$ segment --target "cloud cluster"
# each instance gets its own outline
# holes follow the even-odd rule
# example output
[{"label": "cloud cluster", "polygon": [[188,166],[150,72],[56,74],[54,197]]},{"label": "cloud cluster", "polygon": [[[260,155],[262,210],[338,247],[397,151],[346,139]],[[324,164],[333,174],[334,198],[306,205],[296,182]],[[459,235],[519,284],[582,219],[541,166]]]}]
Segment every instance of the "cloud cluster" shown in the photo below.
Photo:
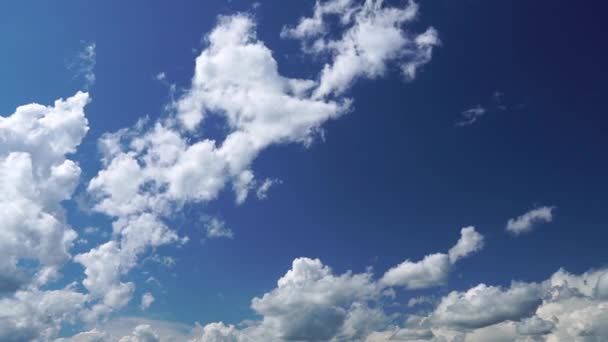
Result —
[{"label": "cloud cluster", "polygon": [[[285,27],[282,32],[282,37],[302,40],[303,51],[317,55],[330,55],[331,59],[324,67],[321,73],[319,83],[313,94],[315,98],[321,98],[332,94],[339,95],[345,92],[357,78],[377,78],[385,74],[390,62],[394,62],[401,70],[404,77],[409,80],[414,79],[419,69],[431,60],[433,48],[440,43],[437,31],[432,27],[421,33],[413,34],[403,28],[417,18],[419,6],[411,0],[404,8],[386,6],[382,0],[367,0],[362,3],[351,0],[331,0],[322,2],[316,1],[313,16],[301,18],[299,23],[294,27]],[[336,17],[341,31],[338,39],[333,39],[330,35],[330,20]]]},{"label": "cloud cluster", "polygon": [[[249,321],[241,328],[219,322],[206,325],[197,341],[286,341],[295,340],[318,341],[466,341],[470,342],[493,341],[599,341],[608,337],[608,306],[607,297],[608,268],[575,275],[560,270],[541,283],[513,282],[508,288],[479,284],[465,291],[453,291],[438,300],[431,312],[388,314],[390,307],[383,299],[387,295],[382,290],[382,284],[373,280],[372,273],[353,274],[349,272],[339,275],[333,274],[330,268],[317,259],[297,258],[291,268],[277,283],[277,288],[252,300],[252,308],[263,317],[258,321]],[[400,317],[407,317],[402,324],[398,324]]]},{"label": "cloud cluster", "polygon": [[[91,294],[100,301],[94,308],[92,316],[103,315],[127,305],[132,295],[135,284],[122,282],[121,278],[135,266],[140,256],[153,248],[166,244],[185,242],[165,222],[186,203],[213,201],[227,185],[234,191],[237,203],[243,203],[251,190],[257,188],[256,196],[262,200],[276,180],[257,181],[250,166],[260,152],[271,145],[289,143],[310,144],[324,122],[348,113],[351,99],[331,97],[327,85],[344,63],[366,63],[376,70],[369,74],[370,68],[351,70],[346,82],[350,84],[356,77],[376,78],[382,74],[386,63],[397,58],[403,63],[413,63],[414,57],[402,54],[420,53],[435,44],[432,31],[410,38],[402,26],[416,16],[417,6],[411,2],[406,9],[386,8],[379,2],[369,2],[354,11],[352,27],[345,28],[342,43],[326,41],[327,46],[335,45],[339,52],[332,57],[334,67],[325,66],[318,80],[289,78],[281,75],[271,50],[256,38],[255,23],[252,17],[244,14],[220,17],[217,25],[206,38],[207,45],[196,60],[195,72],[189,89],[173,104],[175,114],[152,123],[142,120],[133,127],[104,135],[99,141],[103,155],[103,168],[89,183],[87,190],[94,200],[94,210],[114,218],[112,240],[74,258],[85,267],[86,277],[83,284]],[[195,133],[204,123],[205,118],[212,115],[218,117],[226,123],[229,132],[220,140],[198,139]],[[232,237],[232,232],[212,221],[207,228],[208,237]],[[353,48],[362,54],[350,62],[344,60]],[[373,52],[378,47],[367,44],[373,40],[384,42],[381,51]],[[330,86],[344,91],[346,83]],[[373,30],[373,36],[363,34],[363,30]]]},{"label": "cloud cluster", "polygon": [[30,104],[18,107],[13,114],[0,118],[0,206],[0,221],[2,225],[0,239],[0,340],[27,340],[43,336],[53,336],[60,328],[62,323],[72,320],[85,303],[86,296],[75,291],[71,285],[61,289],[46,291],[40,289],[48,283],[60,277],[59,269],[71,258],[70,249],[78,234],[66,223],[62,201],[70,199],[80,177],[81,170],[77,163],[67,158],[78,146],[88,130],[88,123],[83,111],[90,99],[87,93],[78,92],[72,97],[56,100],[53,106]]},{"label": "cloud cluster", "polygon": [[[384,303],[394,298],[393,286],[404,286],[408,288],[420,288],[446,283],[450,262],[455,261],[480,249],[483,244],[483,238],[472,226],[461,229],[461,237],[448,254],[434,253],[417,263],[405,262],[387,271],[381,279],[374,281],[372,271],[356,274],[349,272],[336,276],[332,270],[318,259],[298,258],[293,261],[291,269],[278,280],[276,288],[260,297],[253,298],[251,308],[263,318],[258,321],[250,322],[248,327],[240,329],[221,323],[214,323],[206,326],[201,337],[201,341],[257,341],[261,340],[270,341],[298,340],[315,341],[342,341],[363,340],[373,332],[386,329],[394,318],[384,310]],[[433,264],[438,255],[447,266],[439,269],[440,275],[435,274],[437,267]]]}]

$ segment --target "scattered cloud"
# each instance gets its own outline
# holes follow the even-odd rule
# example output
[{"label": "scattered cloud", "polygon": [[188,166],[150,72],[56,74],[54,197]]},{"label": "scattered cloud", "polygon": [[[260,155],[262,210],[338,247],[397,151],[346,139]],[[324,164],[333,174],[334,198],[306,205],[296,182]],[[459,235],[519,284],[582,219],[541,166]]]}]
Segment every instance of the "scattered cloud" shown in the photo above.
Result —
[{"label": "scattered cloud", "polygon": [[[331,56],[331,61],[325,64],[320,76],[319,85],[313,92],[313,98],[322,98],[333,94],[340,95],[348,89],[357,78],[374,79],[384,75],[389,64],[394,63],[400,68],[405,79],[410,80],[414,79],[419,69],[431,60],[433,48],[440,44],[437,31],[431,27],[421,33],[413,33],[404,27],[417,18],[419,7],[415,2],[409,1],[405,7],[388,7],[381,1],[373,0],[365,1],[362,5],[350,0],[332,0],[323,2],[316,2],[312,17],[303,17],[295,27],[284,27],[281,34],[283,38],[301,39],[303,52],[319,56]],[[337,40],[329,36],[329,22],[334,19],[342,31]]]},{"label": "scattered cloud", "polygon": [[230,239],[234,238],[234,234],[232,230],[226,227],[225,222],[217,218],[212,218],[208,220],[205,226],[207,239],[208,238],[212,239],[217,238],[226,238]]},{"label": "scattered cloud", "polygon": [[456,123],[456,126],[460,127],[472,125],[474,123],[484,115],[486,114],[486,109],[480,105],[478,105],[474,107],[466,110],[461,113],[461,116],[462,114],[461,120]]},{"label": "scattered cloud", "polygon": [[152,304],[155,300],[155,297],[149,292],[147,292],[142,295],[140,306],[140,309],[143,311],[147,310]]},{"label": "scattered cloud", "polygon": [[259,200],[263,200],[267,198],[267,193],[271,187],[283,183],[278,179],[274,179],[266,178],[262,183],[257,189],[256,191],[256,195]]},{"label": "scattered cloud", "polygon": [[542,341],[602,340],[608,333],[608,306],[605,301],[608,290],[608,269],[587,272],[577,276],[560,270],[541,283],[514,282],[508,287],[480,284],[463,291],[454,291],[436,300],[415,300],[411,307],[415,307],[420,302],[427,303],[433,307],[431,311],[424,310],[419,313],[389,315],[379,285],[370,272],[356,274],[349,272],[339,275],[333,274],[330,268],[317,259],[297,258],[291,268],[277,283],[277,288],[252,300],[252,308],[261,316],[260,320],[244,322],[238,326],[217,322],[205,325],[196,341],[320,340],[333,341],[355,340],[376,341],[459,341],[472,342],[495,341]]},{"label": "scattered cloud", "polygon": [[457,243],[449,250],[448,254],[440,253],[431,254],[426,256],[420,261],[414,262],[407,260],[387,271],[380,281],[387,286],[402,286],[411,289],[417,289],[431,287],[445,284],[453,264],[460,259],[469,255],[483,248],[483,236],[476,231],[474,227],[470,226],[461,229],[461,236]]},{"label": "scattered cloud", "polygon": [[74,78],[83,82],[83,89],[86,90],[93,86],[96,80],[95,72],[96,58],[96,42],[82,42],[81,50],[74,59],[67,67],[75,73]]},{"label": "scattered cloud", "polygon": [[551,222],[553,219],[553,212],[555,208],[554,206],[544,206],[529,211],[516,218],[509,219],[506,226],[506,230],[514,234],[514,235],[518,235],[532,231],[536,226],[537,224]]}]

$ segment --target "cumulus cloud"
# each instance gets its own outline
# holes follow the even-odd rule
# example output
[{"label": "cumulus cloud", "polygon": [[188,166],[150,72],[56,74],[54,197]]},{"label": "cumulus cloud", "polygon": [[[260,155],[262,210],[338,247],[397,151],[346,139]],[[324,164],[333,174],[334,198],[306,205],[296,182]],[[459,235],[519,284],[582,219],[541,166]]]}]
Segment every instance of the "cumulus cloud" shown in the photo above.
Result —
[{"label": "cumulus cloud", "polygon": [[[112,233],[110,239],[72,258],[84,268],[83,294],[71,285],[61,290],[45,291],[39,288],[60,276],[59,268],[73,256],[68,251],[78,236],[66,222],[61,202],[70,199],[80,177],[80,166],[65,156],[75,151],[89,128],[83,110],[89,99],[88,94],[80,92],[51,106],[33,104],[19,107],[13,115],[0,118],[0,216],[4,225],[0,242],[0,290],[9,293],[1,299],[5,302],[0,320],[0,330],[12,336],[49,339],[57,332],[62,323],[76,316],[87,322],[94,322],[129,304],[135,292],[135,283],[123,280],[145,254],[162,245],[186,243],[187,238],[179,236],[167,223],[186,203],[202,203],[214,200],[223,189],[231,186],[237,203],[243,203],[253,189],[260,200],[277,181],[269,178],[259,183],[251,167],[258,154],[271,145],[291,143],[311,145],[325,122],[350,112],[351,100],[341,96],[359,77],[376,78],[385,74],[389,62],[394,61],[407,78],[412,78],[419,67],[430,60],[433,46],[438,45],[437,32],[431,28],[421,34],[411,34],[404,26],[416,17],[418,8],[413,1],[403,8],[386,7],[379,1],[368,1],[362,6],[343,1],[350,18],[344,21],[342,37],[335,41],[322,34],[317,39],[317,52],[326,54],[330,61],[311,80],[283,76],[270,49],[256,37],[256,20],[245,14],[220,17],[216,26],[206,38],[207,45],[197,58],[191,85],[173,104],[174,113],[152,122],[143,118],[132,127],[105,134],[99,139],[102,167],[86,186],[93,210],[112,218]],[[297,259],[289,272],[279,280],[278,288],[252,301],[252,308],[265,319],[249,329],[259,338],[265,334],[296,338],[303,336],[358,338],[383,325],[387,319],[384,312],[369,303],[380,296],[380,286],[371,279],[371,273],[334,275],[328,267],[313,259]],[[84,79],[86,88],[94,83],[95,43],[86,44],[77,64],[77,71]],[[228,133],[217,140],[201,138],[197,131],[211,114],[227,122]],[[124,341],[154,340],[156,335],[149,326],[139,325]],[[222,224],[207,231],[215,237],[233,235]],[[78,338],[103,338],[102,332],[92,331]],[[24,272],[21,261],[30,261],[35,272]],[[291,297],[290,293],[296,290],[307,296]],[[142,307],[154,297],[143,295]],[[49,305],[31,306],[38,299]],[[322,24],[331,10],[321,14]],[[22,315],[32,318],[22,325]],[[309,39],[308,34],[296,38]]]},{"label": "cumulus cloud", "polygon": [[483,247],[483,236],[476,231],[474,227],[470,226],[461,229],[461,236],[457,243],[449,250],[448,254],[440,253],[431,254],[426,256],[420,261],[414,262],[407,260],[387,271],[380,281],[387,286],[402,286],[411,289],[415,289],[431,287],[445,284],[453,264],[460,259],[469,255],[479,250]]},{"label": "cumulus cloud", "polygon": [[506,230],[516,235],[529,232],[533,230],[537,224],[551,222],[553,219],[553,210],[556,208],[553,206],[544,206],[529,211],[516,218],[509,219],[506,226]]},{"label": "cumulus cloud", "polygon": [[149,292],[147,292],[142,295],[140,306],[140,309],[143,311],[147,310],[152,304],[155,300],[154,296]]},{"label": "cumulus cloud", "polygon": [[[418,16],[418,5],[410,0],[405,7],[390,7],[378,0],[367,0],[363,4],[350,0],[331,0],[326,2],[316,1],[313,16],[301,18],[299,23],[294,27],[285,27],[282,32],[283,38],[301,39],[304,52],[320,55],[330,55],[330,61],[326,63],[321,73],[318,86],[314,92],[314,98],[321,98],[333,94],[338,95],[344,93],[358,77],[373,79],[383,76],[390,64],[395,63],[401,70],[406,79],[414,79],[419,69],[430,61],[434,47],[440,44],[437,31],[431,27],[422,33],[412,34],[404,27]],[[329,21],[336,18],[341,31],[336,40],[329,37]]]},{"label": "cumulus cloud", "polygon": [[84,113],[84,108],[89,101],[88,93],[77,92],[73,97],[56,100],[53,106],[45,106],[38,104],[30,104],[18,107],[14,114],[0,118],[0,210],[0,219],[2,226],[0,237],[0,289],[4,291],[14,291],[28,280],[21,265],[23,261],[32,261],[39,265],[36,279],[29,279],[39,286],[58,276],[57,269],[70,258],[69,250],[77,236],[76,232],[67,224],[61,202],[70,199],[79,180],[81,170],[77,163],[65,157],[74,152],[88,130],[88,123]]},{"label": "cumulus cloud", "polygon": [[472,253],[476,252],[482,249],[484,245],[484,239],[482,235],[477,232],[473,226],[469,226],[461,229],[461,237],[454,246],[450,249],[448,253],[449,257],[451,263],[454,263],[460,259],[467,256]]},{"label": "cumulus cloud", "polygon": [[539,284],[513,283],[510,288],[504,289],[497,287],[480,284],[464,292],[452,292],[441,300],[431,317],[436,324],[464,330],[480,328],[508,320],[516,321],[533,314],[541,303],[542,288]]},{"label": "cumulus cloud", "polygon": [[604,269],[576,275],[560,270],[544,282],[538,283],[514,282],[508,287],[479,284],[465,291],[453,291],[436,301],[429,301],[435,307],[429,312],[425,310],[420,314],[395,314],[401,317],[407,316],[402,325],[394,325],[394,318],[387,314],[388,306],[383,304],[379,283],[373,280],[370,273],[333,275],[330,268],[316,259],[299,258],[294,261],[291,269],[279,280],[275,289],[261,297],[253,298],[252,308],[263,317],[258,321],[247,321],[240,328],[219,322],[206,325],[197,341],[252,341],[325,340],[332,341],[355,340],[378,341],[464,341],[468,342],[495,341],[537,341],[604,340],[608,335],[608,331],[605,327],[608,317],[608,305],[599,290],[608,271]]}]

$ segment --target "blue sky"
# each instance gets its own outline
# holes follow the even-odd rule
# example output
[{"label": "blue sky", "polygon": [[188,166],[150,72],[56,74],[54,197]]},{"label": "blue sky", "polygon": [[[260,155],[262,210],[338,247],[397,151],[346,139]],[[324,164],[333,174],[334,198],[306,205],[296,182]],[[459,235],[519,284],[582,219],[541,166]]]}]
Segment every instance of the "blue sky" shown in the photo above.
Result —
[{"label": "blue sky", "polygon": [[[201,2],[8,2],[0,5],[0,115],[0,218],[0,256],[0,340],[129,341],[274,341],[293,340],[376,341],[399,340],[452,341],[601,341],[608,338],[608,276],[606,246],[608,175],[605,64],[603,4],[542,1],[339,1],[259,2],[218,0]],[[142,306],[143,295],[154,300]]]}]

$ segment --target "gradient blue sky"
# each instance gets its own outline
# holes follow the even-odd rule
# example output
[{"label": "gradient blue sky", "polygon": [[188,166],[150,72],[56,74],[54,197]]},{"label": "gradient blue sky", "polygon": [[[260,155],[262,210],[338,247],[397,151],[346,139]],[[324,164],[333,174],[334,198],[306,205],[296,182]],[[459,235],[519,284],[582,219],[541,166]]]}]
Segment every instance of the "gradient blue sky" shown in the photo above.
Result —
[{"label": "gradient blue sky", "polygon": [[[608,75],[604,12],[608,9],[603,2],[529,1],[421,1],[419,18],[407,28],[417,33],[432,25],[438,32],[442,44],[434,49],[432,60],[421,68],[413,81],[405,81],[396,68],[390,68],[382,78],[357,80],[346,95],[354,100],[352,112],[323,124],[324,134],[308,147],[296,143],[275,145],[262,151],[251,167],[259,178],[279,179],[263,201],[251,196],[239,206],[227,186],[213,202],[187,204],[171,217],[167,225],[190,241],[182,246],[168,245],[147,251],[123,280],[137,284],[130,305],[110,315],[110,320],[128,317],[203,325],[217,321],[233,324],[260,317],[250,308],[251,299],[272,290],[297,257],[318,258],[338,275],[350,270],[360,274],[371,266],[376,278],[406,259],[417,261],[429,254],[448,250],[460,237],[460,228],[472,225],[484,238],[484,248],[453,266],[447,285],[417,290],[396,289],[398,306],[387,311],[410,312],[404,302],[421,295],[445,296],[449,291],[464,291],[480,283],[509,286],[512,280],[541,283],[561,267],[576,274],[606,266],[608,171],[606,81]],[[78,55],[87,44],[95,43],[95,82],[88,88],[92,100],[85,110],[91,128],[72,158],[82,167],[81,181],[71,200],[64,202],[67,223],[89,242],[73,246],[71,255],[83,253],[108,239],[112,220],[105,215],[81,210],[74,199],[86,199],[86,186],[102,167],[97,142],[102,134],[134,125],[144,115],[154,120],[168,115],[164,108],[171,101],[170,84],[175,85],[177,98],[190,86],[195,59],[206,46],[204,36],[216,26],[218,16],[249,12],[257,23],[257,38],[272,50],[282,76],[314,79],[326,61],[303,54],[298,41],[280,38],[281,29],[312,13],[313,1],[262,1],[254,8],[249,1],[136,1],[81,2],[11,1],[0,4],[0,113],[7,117],[20,105],[34,102],[49,105],[57,98],[71,96],[86,83],[78,72]],[[516,236],[506,231],[507,221],[541,206],[554,206],[552,221],[536,225],[534,231]],[[205,238],[205,218],[218,217],[235,233],[232,239]],[[57,288],[84,280],[83,266],[69,260],[62,269],[63,278],[48,287]],[[471,124],[460,126],[464,111],[479,106],[486,112]],[[224,133],[222,122],[208,124],[198,136],[217,137]],[[156,297],[150,308],[141,312],[138,299],[147,291]],[[68,336],[88,326],[79,322],[65,325],[59,335]],[[173,257],[176,265],[167,267],[146,259],[154,255]],[[95,235],[84,235],[84,229],[91,226],[100,228]],[[155,78],[160,72],[167,76],[162,82]],[[406,2],[385,1],[398,7]],[[159,283],[145,282],[152,275]]]}]

